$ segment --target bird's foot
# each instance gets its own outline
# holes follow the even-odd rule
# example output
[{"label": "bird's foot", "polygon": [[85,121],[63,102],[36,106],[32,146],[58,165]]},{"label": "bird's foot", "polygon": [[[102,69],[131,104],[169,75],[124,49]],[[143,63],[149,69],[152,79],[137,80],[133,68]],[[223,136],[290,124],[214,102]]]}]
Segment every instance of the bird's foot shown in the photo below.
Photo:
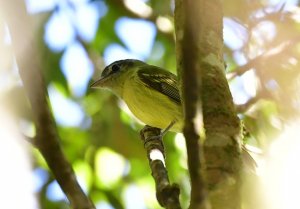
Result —
[{"label": "bird's foot", "polygon": [[149,142],[152,141],[161,139],[162,137],[161,129],[153,127],[146,125],[140,132],[141,139],[143,140],[145,145]]}]

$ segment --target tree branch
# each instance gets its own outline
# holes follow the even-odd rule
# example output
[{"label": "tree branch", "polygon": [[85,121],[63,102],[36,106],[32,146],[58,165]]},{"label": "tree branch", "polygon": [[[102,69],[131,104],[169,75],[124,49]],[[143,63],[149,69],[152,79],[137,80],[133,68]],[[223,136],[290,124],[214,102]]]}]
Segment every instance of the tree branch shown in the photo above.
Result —
[{"label": "tree branch", "polygon": [[156,193],[157,199],[160,205],[165,208],[170,209],[181,209],[179,199],[179,195],[180,191],[178,185],[174,184],[171,185],[169,181],[167,170],[166,170],[164,158],[165,158],[165,153],[162,138],[160,135],[160,129],[151,127],[146,125],[140,132],[141,138],[144,142],[144,145],[147,152],[147,155],[152,173],[152,175],[155,181],[156,189]]},{"label": "tree branch", "polygon": [[[196,46],[197,38],[201,25],[197,25],[198,15],[201,11],[197,1],[182,1],[176,0],[175,11],[176,32],[177,40],[177,52],[178,74],[181,75],[183,85],[182,86],[182,95],[184,106],[184,112],[185,116],[183,133],[184,133],[186,144],[188,160],[188,165],[191,182],[191,194],[190,209],[208,208],[207,192],[205,186],[204,180],[202,176],[202,170],[201,161],[202,151],[199,134],[199,130],[204,128],[202,127],[197,127],[197,123],[196,118],[201,120],[202,116],[201,104],[201,100],[197,93],[201,90],[201,74],[198,63],[198,54],[199,52],[197,44]],[[179,35],[183,33],[183,37]]]},{"label": "tree branch", "polygon": [[[276,46],[262,54],[250,60],[245,64],[241,66],[239,66],[232,70],[232,72],[227,74],[227,78],[229,81],[234,79],[235,77],[243,75],[245,73],[250,70],[254,68],[256,69],[259,68],[260,64],[275,60],[277,61],[282,60],[282,55],[286,55],[290,53],[289,52],[293,50],[292,46],[299,42],[300,38],[296,37],[286,42],[282,43],[277,46]],[[286,59],[287,58],[283,59],[286,60]]]},{"label": "tree branch", "polygon": [[251,98],[244,104],[236,105],[236,109],[237,113],[244,113],[253,105],[262,98],[260,95],[258,95],[256,96]]},{"label": "tree branch", "polygon": [[13,0],[9,1],[0,1],[2,11],[5,15],[5,19],[9,27],[10,34],[13,42],[13,46],[21,78],[32,108],[36,130],[36,141],[34,142],[46,161],[54,176],[69,200],[72,207],[76,209],[95,209],[95,207],[89,198],[84,193],[77,181],[73,170],[63,153],[59,141],[59,137],[56,126],[49,107],[46,87],[41,73],[42,69],[42,65],[40,55],[37,49],[37,42],[34,38],[34,27],[32,27],[32,22],[29,16],[27,15],[25,6],[23,1],[17,0]]}]

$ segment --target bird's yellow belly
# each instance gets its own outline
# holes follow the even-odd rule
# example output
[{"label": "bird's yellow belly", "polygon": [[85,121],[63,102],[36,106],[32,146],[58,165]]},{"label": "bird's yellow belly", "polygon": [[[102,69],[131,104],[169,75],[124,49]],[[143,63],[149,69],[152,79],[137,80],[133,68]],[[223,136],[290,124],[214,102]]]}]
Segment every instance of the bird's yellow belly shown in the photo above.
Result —
[{"label": "bird's yellow belly", "polygon": [[136,83],[136,85],[125,83],[122,97],[125,102],[128,106],[132,113],[140,120],[144,123],[153,127],[156,127],[161,129],[165,129],[172,121],[176,121],[172,128],[169,130],[176,132],[181,132],[183,117],[182,118],[181,106],[173,101],[165,95],[158,92],[154,90],[151,90],[139,83]]}]

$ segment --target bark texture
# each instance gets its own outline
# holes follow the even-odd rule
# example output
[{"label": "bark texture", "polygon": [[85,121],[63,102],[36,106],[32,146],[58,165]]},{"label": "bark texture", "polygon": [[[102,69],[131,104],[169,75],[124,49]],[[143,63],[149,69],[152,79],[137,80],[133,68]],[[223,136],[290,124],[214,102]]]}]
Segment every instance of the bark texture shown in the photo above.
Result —
[{"label": "bark texture", "polygon": [[[185,122],[185,136],[191,135],[195,135],[192,129],[187,127],[194,125],[200,126],[193,121],[198,121],[202,117],[203,127],[196,127],[196,130],[204,130],[205,134],[205,139],[201,139],[203,154],[200,153],[200,159],[201,164],[193,162],[189,163],[189,167],[200,166],[205,173],[205,184],[198,182],[198,190],[201,194],[194,194],[192,174],[191,175],[192,186],[191,203],[191,208],[210,207],[214,209],[236,209],[240,208],[240,172],[241,166],[240,135],[240,126],[224,71],[223,50],[223,24],[222,5],[220,0],[201,0],[195,1],[189,0],[185,1],[177,0],[176,4],[175,17],[178,70],[178,74],[182,76],[182,94],[184,102]],[[200,205],[195,196],[204,198],[208,197],[210,205],[206,204],[204,199]],[[187,144],[195,139],[186,138]],[[206,196],[203,187],[208,189],[208,196]],[[197,96],[190,93],[195,91],[197,92]],[[202,155],[205,159],[201,159]]]},{"label": "bark texture", "polygon": [[145,149],[146,149],[148,161],[152,172],[152,175],[155,181],[156,191],[156,196],[158,201],[161,206],[167,209],[182,209],[179,200],[179,196],[180,190],[177,184],[170,184],[167,170],[165,166],[165,152],[162,138],[160,129],[152,127],[146,125],[140,132],[141,138],[143,140]]}]

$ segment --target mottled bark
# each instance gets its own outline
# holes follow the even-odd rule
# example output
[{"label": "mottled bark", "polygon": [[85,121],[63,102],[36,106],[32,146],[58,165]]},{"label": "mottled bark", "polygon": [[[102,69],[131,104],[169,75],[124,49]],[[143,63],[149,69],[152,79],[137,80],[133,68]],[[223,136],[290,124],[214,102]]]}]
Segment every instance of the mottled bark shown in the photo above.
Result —
[{"label": "mottled bark", "polygon": [[156,191],[157,200],[161,206],[167,209],[181,209],[179,198],[180,189],[179,189],[178,185],[174,184],[170,184],[167,170],[165,166],[165,152],[160,129],[152,127],[146,125],[140,132],[141,138],[143,140],[152,174],[155,181]]},{"label": "mottled bark", "polygon": [[[184,102],[185,122],[185,132],[187,147],[187,152],[194,152],[194,154],[188,153],[188,156],[195,155],[196,152],[194,148],[189,150],[189,143],[197,144],[195,134],[199,134],[196,130],[200,130],[204,130],[205,139],[201,139],[202,145],[199,150],[199,157],[201,164],[193,157],[192,162],[189,162],[189,169],[196,170],[201,168],[205,175],[204,185],[202,181],[195,182],[191,172],[191,182],[192,186],[191,199],[191,208],[199,208],[208,205],[204,203],[210,202],[211,207],[215,209],[236,209],[240,208],[240,171],[241,167],[240,134],[240,126],[224,71],[223,50],[223,25],[222,6],[220,0],[214,0],[184,1],[177,0],[175,14],[176,36],[178,69],[179,73],[182,77],[182,94]],[[201,179],[201,172],[197,170],[198,179]],[[209,191],[206,197],[204,187]],[[208,200],[201,200],[198,198],[207,198]],[[196,125],[196,129],[190,127]],[[202,155],[205,159],[200,159]],[[198,183],[198,187],[193,184]],[[196,190],[199,194],[195,193]]]}]

